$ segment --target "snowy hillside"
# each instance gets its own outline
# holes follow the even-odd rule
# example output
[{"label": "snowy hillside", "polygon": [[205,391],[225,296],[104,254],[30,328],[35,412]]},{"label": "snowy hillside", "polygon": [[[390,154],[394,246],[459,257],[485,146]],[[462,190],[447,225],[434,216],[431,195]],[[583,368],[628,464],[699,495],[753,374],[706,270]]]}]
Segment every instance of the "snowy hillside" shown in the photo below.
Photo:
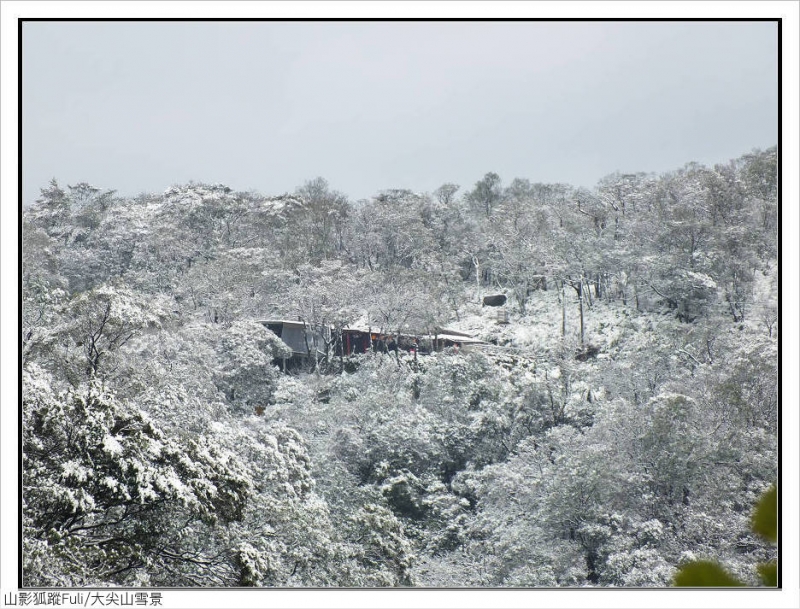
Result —
[{"label": "snowy hillside", "polygon": [[[746,586],[761,584],[760,566],[776,558],[776,547],[750,528],[753,506],[778,477],[777,152],[772,147],[711,168],[693,164],[664,175],[609,175],[592,190],[516,179],[507,187],[492,173],[464,191],[449,183],[430,194],[388,189],[356,205],[319,178],[279,197],[193,183],[130,199],[84,184],[62,187],[54,180],[23,217],[23,565],[25,586],[533,587],[670,586],[680,568],[702,558],[715,561]],[[501,307],[481,304],[492,295],[507,297]]]}]

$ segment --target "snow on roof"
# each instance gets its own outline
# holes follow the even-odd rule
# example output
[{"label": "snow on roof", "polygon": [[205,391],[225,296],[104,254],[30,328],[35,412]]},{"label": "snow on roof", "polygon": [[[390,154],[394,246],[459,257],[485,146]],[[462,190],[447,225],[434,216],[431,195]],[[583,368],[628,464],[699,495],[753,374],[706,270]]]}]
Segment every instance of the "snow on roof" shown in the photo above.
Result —
[{"label": "snow on roof", "polygon": [[440,333],[435,335],[425,335],[420,338],[431,340],[437,339],[442,340],[447,340],[464,344],[482,344],[485,342],[464,334],[450,334]]},{"label": "snow on roof", "polygon": [[300,320],[282,320],[256,320],[260,323],[264,325],[275,325],[279,324],[297,326],[305,326],[304,322]]},{"label": "snow on roof", "polygon": [[[442,328],[436,328],[437,334],[419,334],[409,331],[406,334],[401,332],[401,336],[416,337],[421,339],[432,340],[436,339],[443,340],[447,340],[464,344],[484,344],[485,342],[470,335],[459,331]],[[302,327],[306,324],[300,320],[291,320],[275,319],[273,320],[258,320],[259,323],[266,325],[275,325],[279,324],[297,327]],[[356,324],[342,328],[343,331],[378,334],[382,333],[376,329]]]},{"label": "snow on roof", "polygon": [[442,335],[447,335],[462,336],[468,338],[473,338],[473,336],[464,332],[456,330],[440,327],[436,327],[435,329],[437,333],[441,336]]},{"label": "snow on roof", "polygon": [[365,326],[354,325],[350,325],[342,328],[343,331],[357,332],[366,333],[376,333],[375,330]]}]

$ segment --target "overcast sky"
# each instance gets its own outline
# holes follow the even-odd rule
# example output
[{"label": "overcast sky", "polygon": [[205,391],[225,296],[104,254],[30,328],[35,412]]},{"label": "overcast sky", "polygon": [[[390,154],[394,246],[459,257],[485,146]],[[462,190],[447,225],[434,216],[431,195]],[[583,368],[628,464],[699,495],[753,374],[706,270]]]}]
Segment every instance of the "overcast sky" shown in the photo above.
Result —
[{"label": "overcast sky", "polygon": [[253,189],[268,195],[289,192],[318,175],[356,201],[391,187],[430,192],[447,181],[468,189],[488,171],[498,172],[506,185],[515,177],[590,187],[609,172],[670,171],[692,160],[709,165],[777,144],[777,24],[766,22],[26,22],[23,27],[23,199],[28,205],[53,176],[63,185],[84,181],[128,195],[165,190],[168,186],[189,181],[221,182],[237,190]]}]

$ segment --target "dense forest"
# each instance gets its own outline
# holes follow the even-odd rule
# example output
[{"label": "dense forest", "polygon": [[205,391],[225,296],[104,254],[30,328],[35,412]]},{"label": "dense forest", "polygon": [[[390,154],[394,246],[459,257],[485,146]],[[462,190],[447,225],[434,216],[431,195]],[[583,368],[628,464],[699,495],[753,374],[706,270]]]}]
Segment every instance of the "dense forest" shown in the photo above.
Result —
[{"label": "dense forest", "polygon": [[[431,193],[387,190],[353,203],[318,177],[279,197],[232,190],[224,185],[192,183],[130,198],[83,183],[62,186],[54,179],[22,214],[23,572],[25,586],[207,586],[482,587],[669,586],[679,566],[696,559],[714,559],[743,582],[758,585],[757,565],[775,557],[776,549],[750,531],[751,507],[777,477],[778,271],[777,150],[771,147],[710,168],[694,162],[667,174],[612,174],[590,189],[486,175],[471,187],[447,183]],[[286,373],[277,364],[290,349],[258,320],[292,319],[331,333],[356,324],[388,335],[455,329],[485,341],[479,350],[444,349],[424,355],[402,350],[343,355],[336,345]],[[504,293],[506,324],[482,297]]]}]

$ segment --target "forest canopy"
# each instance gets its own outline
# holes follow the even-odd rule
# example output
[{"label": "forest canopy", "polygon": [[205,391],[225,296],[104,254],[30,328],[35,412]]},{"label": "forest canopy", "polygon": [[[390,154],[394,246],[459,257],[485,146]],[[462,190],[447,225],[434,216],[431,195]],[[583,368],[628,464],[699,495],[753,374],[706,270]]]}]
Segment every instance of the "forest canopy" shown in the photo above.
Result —
[{"label": "forest canopy", "polygon": [[[219,184],[189,183],[129,198],[86,183],[63,185],[52,179],[22,216],[23,580],[24,586],[568,587],[572,586],[670,586],[679,567],[695,560],[714,560],[745,585],[760,585],[759,566],[776,558],[776,548],[751,530],[752,508],[778,478],[778,152],[773,146],[712,167],[691,163],[668,174],[612,174],[590,189],[485,174],[471,186],[446,183],[430,194],[390,188],[355,203],[319,177],[280,195],[240,192]],[[358,327],[388,337],[433,335],[447,328],[481,341],[475,349],[371,349],[355,354],[343,348],[342,329]],[[330,339],[323,348],[300,357],[262,322],[267,319],[295,320]],[[483,306],[489,295],[505,295],[502,307]]]}]

